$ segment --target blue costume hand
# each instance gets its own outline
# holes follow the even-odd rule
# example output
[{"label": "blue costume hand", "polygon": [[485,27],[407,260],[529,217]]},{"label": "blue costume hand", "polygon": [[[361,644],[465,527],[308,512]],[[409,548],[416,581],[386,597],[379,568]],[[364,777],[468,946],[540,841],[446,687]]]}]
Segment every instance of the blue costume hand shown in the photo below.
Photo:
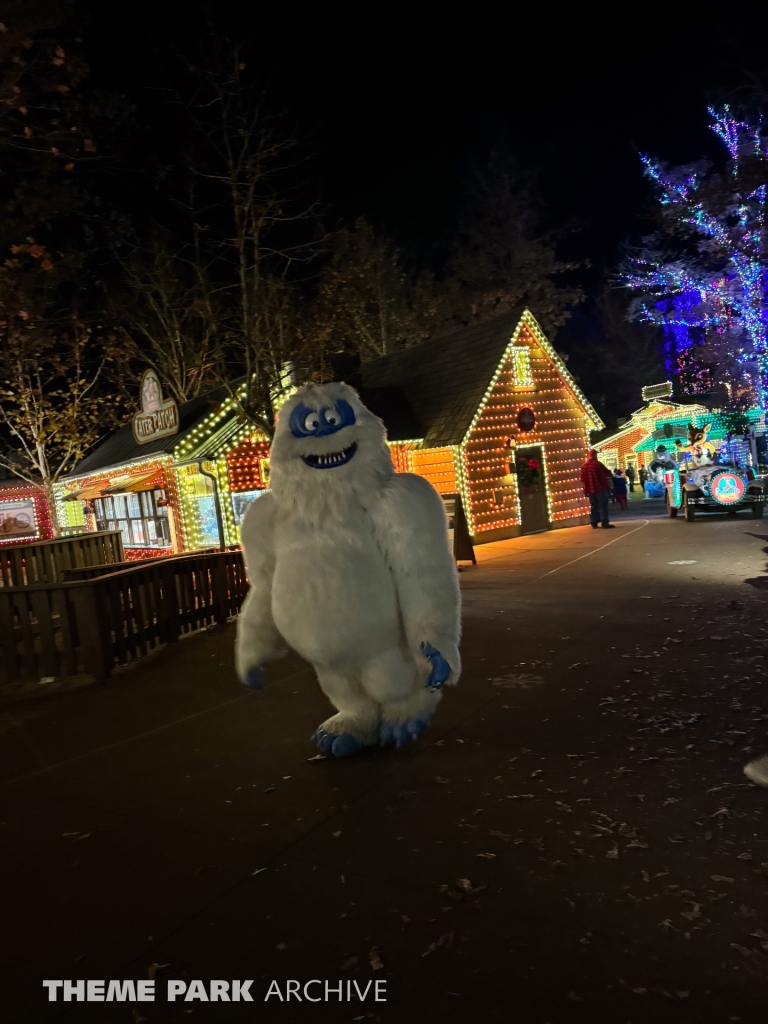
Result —
[{"label": "blue costume hand", "polygon": [[257,690],[262,690],[265,688],[264,675],[264,671],[262,667],[258,666],[254,666],[247,670],[244,685],[250,689]]},{"label": "blue costume hand", "polygon": [[448,663],[442,656],[439,651],[428,642],[422,642],[421,647],[424,654],[431,664],[431,671],[426,684],[427,688],[434,690],[439,689],[451,674],[451,669]]}]

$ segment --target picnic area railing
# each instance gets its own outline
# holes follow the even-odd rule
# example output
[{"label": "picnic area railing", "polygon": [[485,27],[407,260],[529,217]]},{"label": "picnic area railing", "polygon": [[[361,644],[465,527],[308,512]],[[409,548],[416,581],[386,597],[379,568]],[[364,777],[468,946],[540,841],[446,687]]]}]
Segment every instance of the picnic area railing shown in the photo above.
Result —
[{"label": "picnic area railing", "polygon": [[163,644],[176,642],[182,635],[235,617],[249,589],[241,550],[149,560],[93,578],[39,585],[0,587],[0,662],[7,679],[53,677],[87,673],[100,681],[106,679],[116,666],[137,660]]},{"label": "picnic area railing", "polygon": [[96,565],[106,565],[123,562],[124,555],[121,531],[105,531],[81,534],[50,540],[0,546],[0,588],[53,584],[64,581],[64,571]]}]

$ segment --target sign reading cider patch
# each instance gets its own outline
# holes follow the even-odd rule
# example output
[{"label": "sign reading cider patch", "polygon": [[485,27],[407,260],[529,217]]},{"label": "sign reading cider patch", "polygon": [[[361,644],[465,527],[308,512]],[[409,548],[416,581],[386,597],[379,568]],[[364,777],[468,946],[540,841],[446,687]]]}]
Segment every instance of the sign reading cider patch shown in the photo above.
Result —
[{"label": "sign reading cider patch", "polygon": [[133,421],[133,433],[137,444],[145,444],[164,437],[179,433],[179,416],[177,402],[172,398],[164,399],[160,382],[155,371],[150,369],[144,372],[141,380],[140,391],[141,411],[135,414]]}]

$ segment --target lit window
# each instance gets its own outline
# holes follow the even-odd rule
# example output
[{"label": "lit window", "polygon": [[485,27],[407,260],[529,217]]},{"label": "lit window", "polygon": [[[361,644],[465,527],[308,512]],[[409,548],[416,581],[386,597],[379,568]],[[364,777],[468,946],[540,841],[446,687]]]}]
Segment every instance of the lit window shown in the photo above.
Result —
[{"label": "lit window", "polygon": [[513,370],[515,386],[531,386],[532,382],[530,366],[530,353],[527,346],[517,346],[512,349],[513,363]]},{"label": "lit window", "polygon": [[124,547],[153,547],[170,548],[171,544],[166,495],[164,489],[156,488],[150,491],[119,494],[94,500],[98,531],[117,530],[122,531]]}]

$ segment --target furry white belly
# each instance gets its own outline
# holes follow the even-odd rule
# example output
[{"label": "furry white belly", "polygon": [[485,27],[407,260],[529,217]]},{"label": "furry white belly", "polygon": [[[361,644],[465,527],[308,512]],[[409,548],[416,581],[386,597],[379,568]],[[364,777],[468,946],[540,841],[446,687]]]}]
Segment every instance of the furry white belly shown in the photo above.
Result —
[{"label": "furry white belly", "polygon": [[290,522],[279,523],[276,529],[276,561],[272,592],[272,609],[275,626],[289,645],[312,664],[356,668],[376,652],[398,645],[401,633],[394,579],[375,542],[370,525],[362,512],[332,526],[316,528]]}]

